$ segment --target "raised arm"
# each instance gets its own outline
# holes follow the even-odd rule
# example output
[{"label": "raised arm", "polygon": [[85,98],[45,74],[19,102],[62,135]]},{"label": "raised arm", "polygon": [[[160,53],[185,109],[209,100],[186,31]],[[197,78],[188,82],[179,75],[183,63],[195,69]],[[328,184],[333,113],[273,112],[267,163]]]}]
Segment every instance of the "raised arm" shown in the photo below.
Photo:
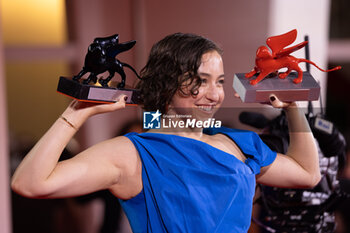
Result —
[{"label": "raised arm", "polygon": [[[129,177],[130,182],[135,182],[130,177],[137,172],[137,164],[138,158],[136,150],[128,139],[124,137],[120,137],[102,142],[84,151],[70,159],[58,163],[60,155],[70,140],[83,123],[91,116],[97,114],[114,111],[125,107],[125,102],[123,98],[115,104],[95,104],[81,103],[77,101],[73,101],[60,117],[56,121],[41,139],[37,143],[27,155],[18,167],[12,179],[12,189],[16,192],[24,196],[35,198],[55,198],[81,195],[102,189],[106,189],[125,184],[129,180],[121,177]],[[128,195],[132,190],[125,189],[120,192],[121,197]]]},{"label": "raised arm", "polygon": [[296,103],[284,103],[280,101],[274,96],[272,96],[271,103],[274,107],[283,108],[287,117],[289,130],[290,142],[286,155],[280,154],[278,153],[275,161],[269,166],[262,168],[261,172],[257,177],[257,181],[264,184],[281,187],[300,188],[310,188],[315,186],[319,181],[321,177],[319,167],[319,157],[318,152],[313,135],[309,127],[308,121],[306,120],[305,115],[298,107]]}]

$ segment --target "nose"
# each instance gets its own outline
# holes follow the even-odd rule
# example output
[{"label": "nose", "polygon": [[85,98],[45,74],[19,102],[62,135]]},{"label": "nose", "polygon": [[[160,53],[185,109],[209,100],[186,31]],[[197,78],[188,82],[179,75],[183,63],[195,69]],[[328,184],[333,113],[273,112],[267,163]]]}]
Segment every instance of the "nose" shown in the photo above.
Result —
[{"label": "nose", "polygon": [[222,88],[218,87],[215,85],[209,85],[206,94],[206,98],[212,102],[216,102],[219,101],[220,97],[220,92],[222,92]]}]

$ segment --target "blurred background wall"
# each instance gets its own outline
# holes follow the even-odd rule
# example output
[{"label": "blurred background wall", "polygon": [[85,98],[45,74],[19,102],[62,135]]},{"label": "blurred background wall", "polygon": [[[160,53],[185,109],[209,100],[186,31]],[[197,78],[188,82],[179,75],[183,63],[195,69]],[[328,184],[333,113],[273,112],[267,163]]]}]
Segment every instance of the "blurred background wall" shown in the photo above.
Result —
[{"label": "blurred background wall", "polygon": [[[0,208],[0,232],[7,233],[11,232],[11,220],[9,178],[19,159],[10,158],[10,152],[17,151],[19,146],[24,148],[29,147],[46,131],[68,104],[70,99],[55,92],[59,76],[71,77],[79,72],[82,67],[87,48],[94,38],[119,33],[121,42],[135,39],[138,43],[131,51],[118,55],[118,59],[133,66],[139,71],[145,64],[149,50],[154,43],[168,34],[176,32],[190,32],[200,34],[217,42],[224,50],[224,61],[226,77],[226,97],[223,110],[217,116],[232,127],[248,128],[238,122],[238,113],[244,108],[265,108],[256,104],[243,105],[240,100],[233,97],[232,82],[233,74],[250,71],[253,67],[256,49],[263,44],[268,36],[280,34],[296,28],[299,34],[296,43],[302,41],[305,35],[309,35],[311,59],[321,67],[326,68],[330,62],[347,66],[350,60],[349,39],[349,32],[338,29],[347,16],[341,14],[343,5],[349,6],[345,0],[311,0],[307,1],[299,0],[220,0],[216,1],[206,0],[180,0],[176,1],[160,0],[30,0],[1,0],[0,68],[0,203],[4,208]],[[142,109],[136,107],[129,107],[124,110],[91,118],[76,136],[81,149],[113,136],[128,120],[141,118]],[[345,133],[348,129],[346,122],[349,112],[348,96],[342,97],[337,88],[349,86],[349,69],[342,69],[342,79],[336,77],[332,79],[332,88],[336,94],[327,92],[327,74],[311,68],[312,75],[321,83],[323,104],[342,107],[343,118],[330,110],[330,115],[338,119]],[[130,71],[127,80],[127,85],[133,85],[136,80]],[[300,50],[294,56],[304,57],[304,51]],[[321,105],[317,100],[313,105],[317,107]],[[333,20],[330,19],[333,10]]]},{"label": "blurred background wall", "polygon": [[[0,232],[4,232],[6,233],[11,232],[11,219],[10,215],[11,211],[9,185],[9,145],[8,136],[7,113],[6,92],[5,81],[4,62],[3,41],[3,37],[0,33],[0,185],[1,189],[0,194],[0,203],[2,207],[0,211],[0,219],[2,219],[0,226]],[[2,28],[0,24],[0,30]]]}]

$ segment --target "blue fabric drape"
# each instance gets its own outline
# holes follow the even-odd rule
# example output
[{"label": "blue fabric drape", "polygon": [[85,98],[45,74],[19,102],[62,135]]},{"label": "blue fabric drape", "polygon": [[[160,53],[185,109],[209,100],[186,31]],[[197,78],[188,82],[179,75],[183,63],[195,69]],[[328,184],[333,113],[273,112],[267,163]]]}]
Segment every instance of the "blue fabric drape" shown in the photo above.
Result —
[{"label": "blue fabric drape", "polygon": [[249,229],[251,216],[252,204],[255,188],[255,175],[259,173],[262,166],[266,166],[273,162],[276,156],[260,139],[258,135],[249,131],[224,128],[210,129],[204,133],[211,134],[222,133],[232,139],[247,157],[246,161],[242,162],[234,156],[201,141],[179,136],[159,133],[131,133],[126,135],[134,144],[138,151],[142,161],[142,172],[143,188],[142,192],[130,200],[120,201],[130,222],[133,232],[152,232],[156,233],[167,232],[211,232],[233,233],[245,232]]}]

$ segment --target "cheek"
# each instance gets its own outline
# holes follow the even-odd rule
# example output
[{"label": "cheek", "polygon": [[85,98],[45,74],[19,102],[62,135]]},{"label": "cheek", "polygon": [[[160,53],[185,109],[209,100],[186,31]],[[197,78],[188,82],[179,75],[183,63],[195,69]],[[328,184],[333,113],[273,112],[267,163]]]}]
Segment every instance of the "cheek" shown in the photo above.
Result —
[{"label": "cheek", "polygon": [[195,100],[196,99],[191,96],[187,96],[185,97],[180,94],[176,94],[176,96],[174,96],[170,104],[171,107],[178,108],[187,108],[192,107],[193,103],[194,105]]},{"label": "cheek", "polygon": [[223,101],[225,97],[225,93],[223,87],[219,94],[220,96],[221,101]]},{"label": "cheek", "polygon": [[197,99],[201,99],[204,95],[204,92],[205,94],[207,90],[205,89],[207,88],[202,86],[198,88],[198,94],[193,97],[193,98]]}]

